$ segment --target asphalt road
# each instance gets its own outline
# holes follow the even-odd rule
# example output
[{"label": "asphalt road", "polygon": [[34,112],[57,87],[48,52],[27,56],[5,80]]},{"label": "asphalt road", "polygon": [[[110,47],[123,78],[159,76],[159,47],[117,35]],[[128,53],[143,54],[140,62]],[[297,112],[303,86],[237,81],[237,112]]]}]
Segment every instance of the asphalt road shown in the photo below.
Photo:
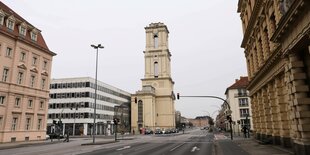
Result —
[{"label": "asphalt road", "polygon": [[90,152],[81,155],[100,155],[104,154],[115,155],[170,155],[212,155],[213,149],[213,144],[214,136],[212,133],[208,133],[204,130],[192,130],[188,134],[170,135],[149,135],[148,138],[142,138],[139,142],[131,143],[126,144],[128,145],[117,146],[109,148],[100,149]]}]

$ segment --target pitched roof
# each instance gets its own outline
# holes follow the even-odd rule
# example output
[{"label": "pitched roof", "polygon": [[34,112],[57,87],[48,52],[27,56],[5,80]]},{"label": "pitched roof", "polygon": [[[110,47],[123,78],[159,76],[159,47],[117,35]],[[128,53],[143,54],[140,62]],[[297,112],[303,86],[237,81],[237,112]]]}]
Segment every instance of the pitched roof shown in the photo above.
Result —
[{"label": "pitched roof", "polygon": [[247,87],[249,83],[248,78],[247,76],[243,77],[244,76],[240,76],[240,79],[236,79],[234,84],[233,84],[229,87],[226,89],[225,94],[227,94],[227,91],[230,89],[234,89],[245,88]]},{"label": "pitched roof", "polygon": [[[0,33],[7,35],[14,38],[14,39],[25,42],[42,50],[49,53],[49,54],[56,55],[56,54],[49,50],[49,49],[42,35],[40,30],[35,27],[19,15],[10,8],[0,1],[0,10],[1,10],[5,13],[4,22],[3,26],[0,26]],[[12,15],[15,19],[14,31],[8,30],[8,29],[5,25],[5,20]],[[25,37],[21,37],[19,33],[19,25],[23,23],[25,23],[27,26],[27,30],[26,35]],[[32,41],[31,39],[30,32],[35,29],[36,31],[37,29],[37,41]]]}]

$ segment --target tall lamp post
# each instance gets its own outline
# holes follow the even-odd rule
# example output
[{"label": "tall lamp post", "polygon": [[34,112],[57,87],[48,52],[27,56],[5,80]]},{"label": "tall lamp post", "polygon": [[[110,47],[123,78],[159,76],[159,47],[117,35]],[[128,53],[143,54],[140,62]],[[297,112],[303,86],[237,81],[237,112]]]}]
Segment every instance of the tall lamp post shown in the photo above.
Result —
[{"label": "tall lamp post", "polygon": [[91,45],[91,48],[92,46],[95,50],[96,48],[96,66],[95,81],[95,98],[94,103],[95,101],[94,106],[94,115],[93,130],[93,143],[95,143],[95,139],[96,127],[96,109],[97,93],[97,77],[98,61],[98,49],[101,48],[101,49],[104,48],[101,44],[96,45],[98,46],[94,45]]}]

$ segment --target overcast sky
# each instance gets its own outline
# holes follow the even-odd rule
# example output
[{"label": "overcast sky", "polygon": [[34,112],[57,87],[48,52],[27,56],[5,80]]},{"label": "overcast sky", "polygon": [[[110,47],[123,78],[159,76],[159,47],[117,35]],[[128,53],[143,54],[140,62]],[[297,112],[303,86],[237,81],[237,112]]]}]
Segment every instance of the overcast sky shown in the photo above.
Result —
[{"label": "overcast sky", "polygon": [[[145,32],[144,28],[153,22],[162,22],[167,25],[170,32],[169,37],[169,48],[172,55],[171,60],[172,78],[175,82],[174,91],[184,95],[213,95],[225,98],[225,89],[234,83],[236,78],[247,75],[244,53],[240,46],[242,39],[242,31],[240,19],[237,9],[238,0],[110,0],[1,0],[7,5],[29,22],[42,31],[43,36],[50,50],[58,54],[53,59],[52,78],[85,77],[95,77],[95,50],[89,45],[101,43],[105,48],[99,51],[98,80],[132,93],[141,90],[141,80],[144,76],[144,68]],[[175,102],[176,110],[180,111],[184,117],[193,117],[209,114],[215,116],[218,109],[223,102],[215,99],[201,98],[182,98]]]}]

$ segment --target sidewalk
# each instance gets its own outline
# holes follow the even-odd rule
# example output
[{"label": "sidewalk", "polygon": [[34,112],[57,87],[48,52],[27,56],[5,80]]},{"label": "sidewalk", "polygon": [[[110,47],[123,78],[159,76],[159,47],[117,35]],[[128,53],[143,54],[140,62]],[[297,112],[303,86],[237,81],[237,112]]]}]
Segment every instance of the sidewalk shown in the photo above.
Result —
[{"label": "sidewalk", "polygon": [[[68,142],[64,142],[65,139],[63,138],[59,140],[54,138],[52,142],[50,139],[46,140],[36,141],[26,141],[20,142],[4,143],[0,143],[0,150],[10,149],[14,148],[18,148],[32,146],[38,146],[54,144],[61,143],[66,143]],[[114,135],[107,136],[101,135],[96,135],[96,143],[94,144],[101,145],[108,143],[115,142]],[[69,143],[75,141],[80,141],[81,145],[86,144],[91,144],[92,142],[93,137],[91,136],[72,136],[70,137],[70,141]],[[131,140],[135,137],[132,135],[122,135],[124,136],[118,135],[118,140]]]},{"label": "sidewalk", "polygon": [[[230,135],[226,133],[225,132],[225,136],[228,138],[224,141],[226,142],[225,146],[229,140],[233,145],[235,145],[239,147],[247,153],[251,155],[291,155],[295,154],[291,151],[292,150],[286,149],[278,145],[266,144],[268,145],[260,144],[258,140],[254,139],[254,137],[249,138],[245,138],[240,135],[241,136],[235,135],[234,134],[233,141],[230,140]],[[221,143],[219,139],[218,144],[219,142],[219,147],[221,147]],[[222,152],[223,154],[227,154],[228,153]],[[228,152],[229,155],[232,152]],[[223,148],[223,143],[222,146]]]}]

